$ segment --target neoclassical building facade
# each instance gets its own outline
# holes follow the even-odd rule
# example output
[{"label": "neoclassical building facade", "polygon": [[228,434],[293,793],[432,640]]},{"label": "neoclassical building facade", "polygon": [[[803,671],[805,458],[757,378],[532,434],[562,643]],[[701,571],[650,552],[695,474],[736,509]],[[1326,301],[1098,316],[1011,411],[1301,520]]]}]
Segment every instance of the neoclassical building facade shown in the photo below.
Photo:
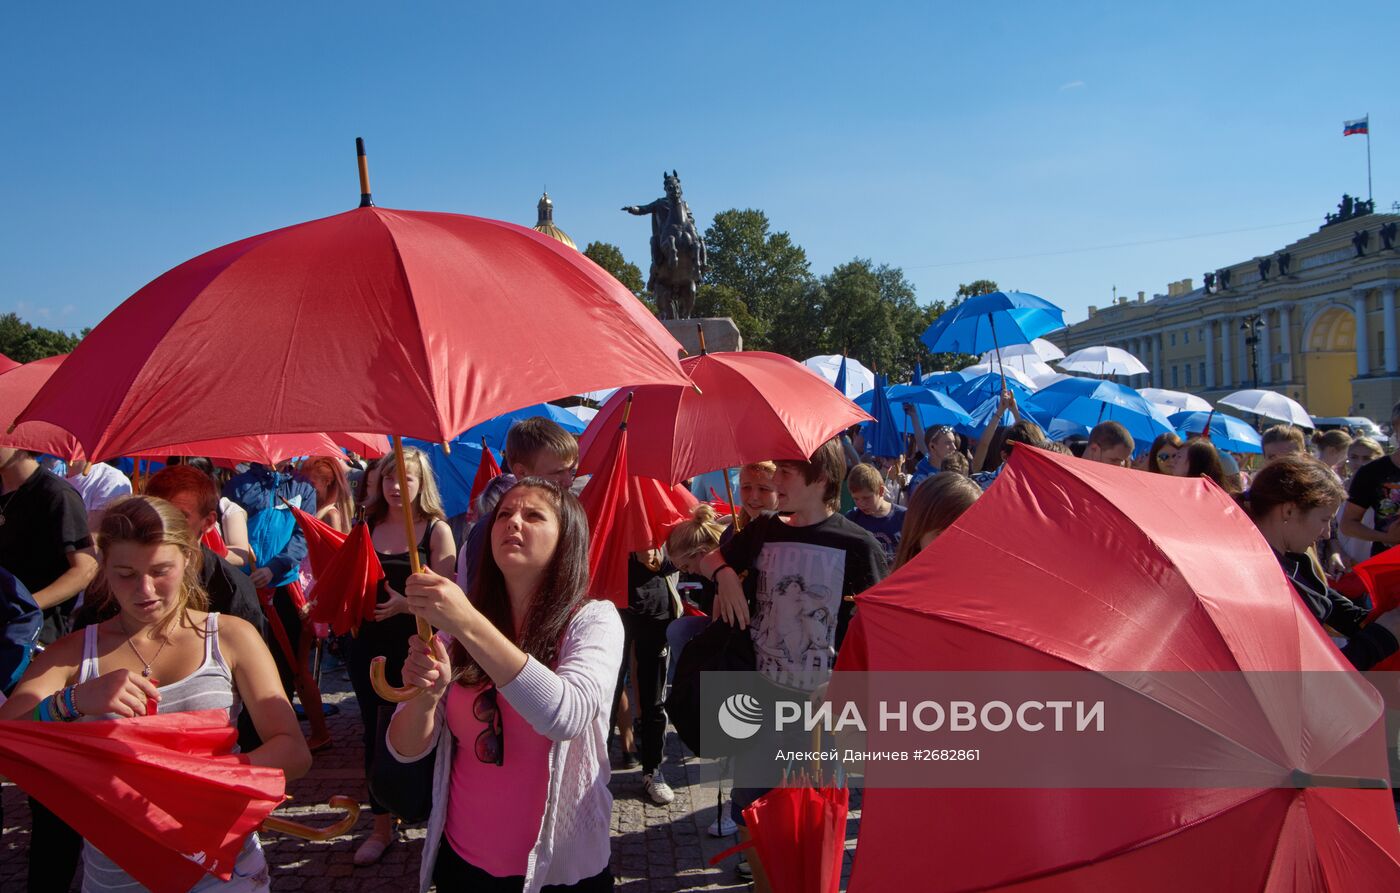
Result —
[{"label": "neoclassical building facade", "polygon": [[1124,298],[1108,308],[1089,308],[1089,318],[1049,337],[1067,352],[1093,345],[1110,344],[1132,351],[1151,371],[1127,382],[1136,387],[1160,387],[1196,393],[1212,401],[1233,391],[1256,386],[1284,392],[1318,416],[1358,415],[1387,422],[1392,405],[1400,399],[1400,326],[1397,322],[1396,290],[1400,283],[1400,215],[1370,213],[1369,203],[1354,203],[1349,196],[1319,230],[1267,256],[1257,257],[1206,273],[1199,287],[1188,279],[1172,284],[1164,296]]}]

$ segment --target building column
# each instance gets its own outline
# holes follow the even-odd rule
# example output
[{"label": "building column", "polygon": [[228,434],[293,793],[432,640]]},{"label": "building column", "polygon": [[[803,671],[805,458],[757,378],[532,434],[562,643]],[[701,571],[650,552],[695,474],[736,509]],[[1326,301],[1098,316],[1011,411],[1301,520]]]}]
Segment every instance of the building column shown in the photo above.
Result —
[{"label": "building column", "polygon": [[1159,332],[1151,336],[1153,358],[1151,379],[1153,387],[1160,388],[1164,387],[1162,359],[1163,346],[1165,337],[1163,333]]},{"label": "building column", "polygon": [[1369,335],[1367,325],[1367,308],[1366,291],[1357,289],[1353,294],[1353,304],[1355,320],[1355,349],[1357,364],[1357,377],[1367,376],[1370,369],[1369,346]]},{"label": "building column", "polygon": [[1387,285],[1382,287],[1383,322],[1385,357],[1384,356],[1385,370],[1388,375],[1393,375],[1400,371],[1400,357],[1398,347],[1400,341],[1397,337],[1396,324],[1396,285]]},{"label": "building column", "polygon": [[1239,363],[1241,387],[1254,387],[1254,372],[1250,360],[1248,340],[1251,332],[1242,319],[1237,328],[1239,336],[1237,342],[1240,349]]},{"label": "building column", "polygon": [[1214,330],[1215,324],[1214,320],[1206,320],[1204,324],[1205,342],[1205,365],[1206,373],[1205,386],[1209,389],[1214,389],[1216,385],[1216,373],[1214,350]]},{"label": "building column", "polygon": [[1221,349],[1222,371],[1221,387],[1229,389],[1233,389],[1235,382],[1233,367],[1235,344],[1232,334],[1233,319],[1227,315],[1220,320],[1221,330]]},{"label": "building column", "polygon": [[1259,342],[1257,346],[1259,367],[1259,377],[1261,386],[1269,384],[1272,378],[1272,353],[1271,342],[1272,338],[1271,311],[1265,308],[1259,314],[1263,324],[1259,333]]},{"label": "building column", "polygon": [[1279,340],[1281,365],[1281,375],[1283,382],[1292,383],[1294,379],[1292,363],[1291,307],[1286,305],[1279,308],[1280,330],[1280,336]]}]

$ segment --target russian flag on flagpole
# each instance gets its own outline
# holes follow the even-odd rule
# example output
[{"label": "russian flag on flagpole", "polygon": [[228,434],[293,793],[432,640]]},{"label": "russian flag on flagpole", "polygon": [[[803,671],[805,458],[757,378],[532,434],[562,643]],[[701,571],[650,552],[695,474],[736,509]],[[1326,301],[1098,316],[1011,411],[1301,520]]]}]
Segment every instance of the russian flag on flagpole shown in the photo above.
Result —
[{"label": "russian flag on flagpole", "polygon": [[1369,115],[1360,119],[1344,121],[1344,136],[1353,135],[1369,135]]}]

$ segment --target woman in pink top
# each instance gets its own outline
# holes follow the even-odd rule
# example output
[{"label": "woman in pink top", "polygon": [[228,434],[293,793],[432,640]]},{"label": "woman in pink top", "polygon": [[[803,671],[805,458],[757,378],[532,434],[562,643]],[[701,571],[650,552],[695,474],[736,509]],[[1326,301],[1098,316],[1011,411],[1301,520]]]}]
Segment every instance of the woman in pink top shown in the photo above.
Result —
[{"label": "woman in pink top", "polygon": [[426,689],[424,695],[400,705],[388,730],[388,752],[401,762],[414,762],[435,752],[433,800],[419,888],[519,893],[611,890],[609,837],[611,814],[606,743],[610,701],[622,658],[623,629],[611,603],[586,600],[588,531],[583,510],[575,496],[540,478],[525,478],[504,494],[490,519],[489,542],[475,590],[469,599],[453,581],[429,571],[410,577],[404,590],[412,611],[442,631],[428,647],[413,638],[403,672],[404,682]]}]

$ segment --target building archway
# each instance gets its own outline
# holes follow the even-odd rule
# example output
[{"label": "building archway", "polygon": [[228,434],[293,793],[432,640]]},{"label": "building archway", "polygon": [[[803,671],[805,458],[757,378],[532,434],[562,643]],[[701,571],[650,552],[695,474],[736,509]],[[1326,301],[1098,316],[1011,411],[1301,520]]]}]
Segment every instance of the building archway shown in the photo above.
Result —
[{"label": "building archway", "polygon": [[1329,305],[1321,310],[1310,322],[1304,337],[1304,350],[1306,398],[1305,405],[1310,413],[1319,416],[1344,416],[1350,414],[1352,403],[1352,380],[1357,374],[1356,343],[1356,324],[1353,310],[1342,305]]}]

